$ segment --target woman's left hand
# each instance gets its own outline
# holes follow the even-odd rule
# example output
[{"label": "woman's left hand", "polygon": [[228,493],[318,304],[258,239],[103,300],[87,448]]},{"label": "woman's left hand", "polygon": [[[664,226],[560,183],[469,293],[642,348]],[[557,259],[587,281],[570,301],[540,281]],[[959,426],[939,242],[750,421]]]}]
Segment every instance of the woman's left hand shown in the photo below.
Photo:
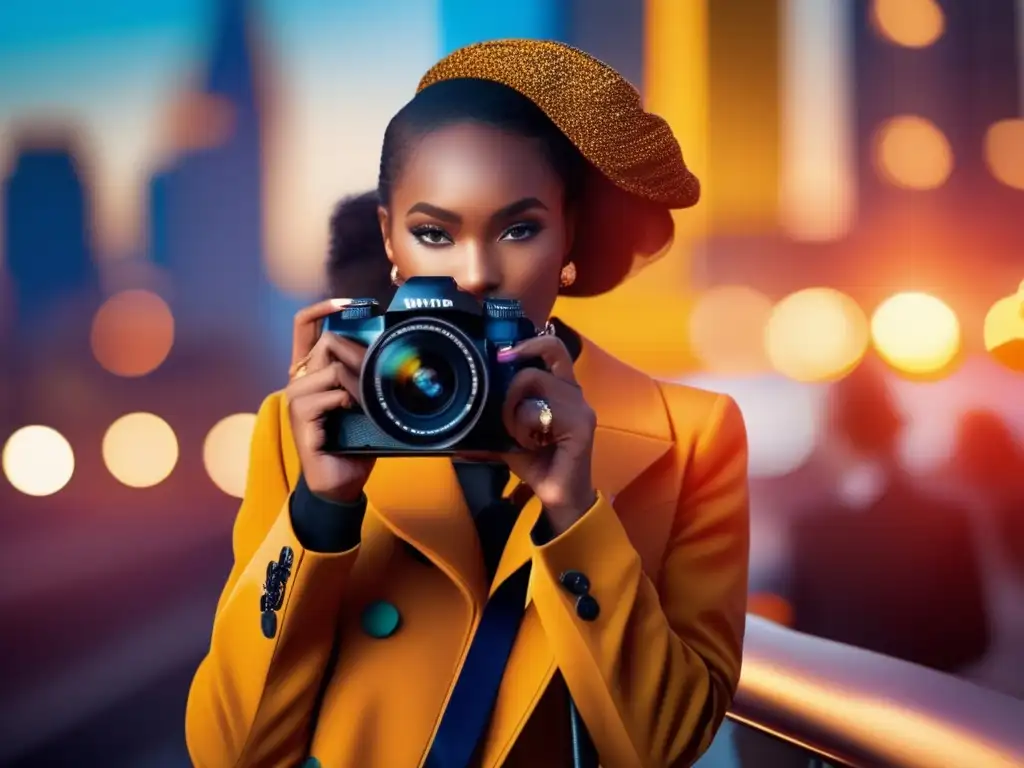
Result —
[{"label": "woman's left hand", "polygon": [[[503,421],[508,432],[524,450],[502,456],[511,471],[530,487],[542,503],[556,535],[567,529],[595,503],[597,495],[592,482],[591,467],[596,418],[574,376],[572,359],[564,344],[554,335],[534,337],[498,355],[504,363],[513,359],[541,358],[548,370],[529,368],[519,371],[512,380],[503,409]],[[546,431],[543,424],[545,404],[551,418]]]}]

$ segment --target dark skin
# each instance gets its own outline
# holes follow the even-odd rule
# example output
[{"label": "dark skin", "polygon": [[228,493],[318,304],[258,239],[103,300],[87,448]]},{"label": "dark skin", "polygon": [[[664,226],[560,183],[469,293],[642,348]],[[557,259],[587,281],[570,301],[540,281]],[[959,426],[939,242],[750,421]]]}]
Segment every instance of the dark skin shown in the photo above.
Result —
[{"label": "dark skin", "polygon": [[[480,298],[491,296],[520,299],[529,318],[540,328],[546,323],[558,294],[560,274],[572,245],[572,217],[564,205],[564,186],[535,141],[479,124],[465,123],[442,128],[423,137],[409,152],[388,208],[380,208],[379,217],[387,255],[402,277],[425,275],[453,277],[461,288]],[[526,369],[515,376],[502,411],[505,427],[525,451],[498,456],[541,499],[555,533],[565,531],[592,506],[596,498],[590,471],[596,419],[575,379],[570,353],[556,336],[542,336],[525,341],[504,355],[543,358],[548,371]],[[322,453],[324,416],[328,410],[354,405],[364,348],[328,333],[315,341],[315,322],[338,308],[338,299],[312,306],[296,317],[296,358],[311,349],[305,375],[294,379],[286,390],[292,425],[306,481],[313,493],[339,503],[358,499],[375,460]],[[540,399],[547,401],[554,416],[548,436],[539,435]]]}]

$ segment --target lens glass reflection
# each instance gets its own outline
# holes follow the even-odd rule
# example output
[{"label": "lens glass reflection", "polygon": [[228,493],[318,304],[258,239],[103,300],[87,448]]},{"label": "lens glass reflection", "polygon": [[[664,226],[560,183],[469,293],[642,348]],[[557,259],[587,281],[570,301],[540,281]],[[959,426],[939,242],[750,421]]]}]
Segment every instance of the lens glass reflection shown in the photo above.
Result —
[{"label": "lens glass reflection", "polygon": [[425,418],[438,415],[450,405],[455,392],[456,376],[454,364],[459,361],[451,359],[451,353],[458,350],[442,350],[437,348],[436,334],[411,333],[393,342],[382,351],[377,370],[385,396],[389,404],[414,417]]}]

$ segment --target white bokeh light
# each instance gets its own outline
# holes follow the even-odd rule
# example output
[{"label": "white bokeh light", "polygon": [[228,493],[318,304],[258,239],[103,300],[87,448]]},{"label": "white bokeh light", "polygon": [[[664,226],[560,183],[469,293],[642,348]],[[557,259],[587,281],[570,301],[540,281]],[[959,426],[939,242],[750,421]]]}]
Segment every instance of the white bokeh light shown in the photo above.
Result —
[{"label": "white bokeh light", "polygon": [[12,486],[24,494],[32,496],[48,496],[58,492],[71,480],[75,466],[74,454],[71,446],[65,437],[51,427],[40,425],[29,425],[18,430],[9,437],[2,450],[2,468]]},{"label": "white bokeh light", "polygon": [[775,375],[744,378],[733,378],[696,375],[685,379],[683,383],[700,388],[727,394],[734,398],[743,414],[747,429],[750,457],[749,475],[754,478],[780,477],[799,469],[811,456],[819,440],[823,426],[825,386],[797,382]]}]

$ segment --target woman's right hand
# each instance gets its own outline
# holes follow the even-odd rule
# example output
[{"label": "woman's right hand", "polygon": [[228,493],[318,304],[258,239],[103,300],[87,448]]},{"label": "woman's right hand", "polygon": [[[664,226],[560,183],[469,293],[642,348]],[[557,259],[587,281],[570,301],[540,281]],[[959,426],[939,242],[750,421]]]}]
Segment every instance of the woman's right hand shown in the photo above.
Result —
[{"label": "woman's right hand", "polygon": [[[306,484],[316,496],[338,503],[351,503],[359,498],[375,462],[373,458],[324,453],[325,435],[324,421],[327,413],[338,408],[348,408],[358,404],[358,384],[365,348],[347,339],[329,333],[321,335],[304,356],[300,349],[293,350],[300,364],[285,392],[292,430]],[[296,342],[299,344],[300,326],[308,327],[339,308],[340,300],[330,300],[304,310],[296,318]],[[303,338],[303,346],[311,340],[306,333]]]}]

